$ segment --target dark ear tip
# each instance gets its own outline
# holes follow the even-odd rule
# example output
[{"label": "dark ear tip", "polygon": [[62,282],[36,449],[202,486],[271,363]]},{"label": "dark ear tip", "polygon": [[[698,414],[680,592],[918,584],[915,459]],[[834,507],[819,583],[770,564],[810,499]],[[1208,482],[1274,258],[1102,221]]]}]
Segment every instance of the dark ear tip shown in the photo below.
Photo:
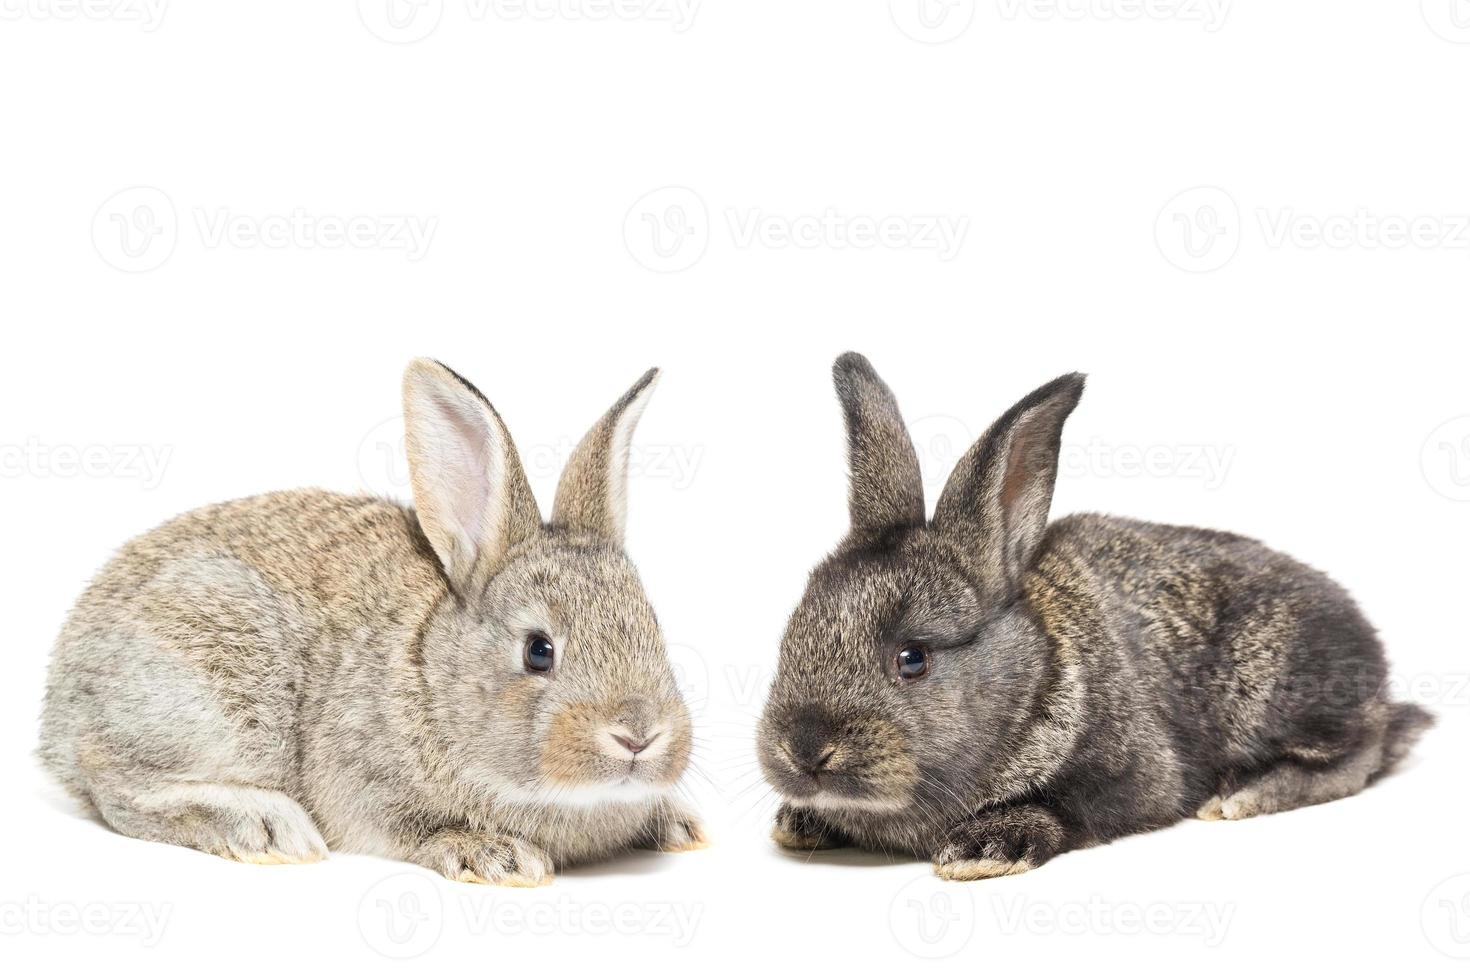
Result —
[{"label": "dark ear tip", "polygon": [[1048,396],[1063,393],[1067,395],[1071,401],[1075,402],[1080,399],[1085,389],[1088,376],[1082,372],[1071,372],[1055,379],[1043,388],[1048,392]]},{"label": "dark ear tip", "polygon": [[872,365],[864,355],[854,351],[848,351],[839,356],[833,363],[832,371],[834,382],[841,386],[849,382],[854,376],[874,379],[878,376]]},{"label": "dark ear tip", "polygon": [[409,384],[413,379],[442,372],[466,389],[487,405],[491,404],[482,391],[465,377],[444,362],[435,358],[418,357],[412,360],[405,371],[405,385]]},{"label": "dark ear tip", "polygon": [[637,396],[656,383],[660,375],[660,368],[654,367],[643,373],[627,392],[624,397],[629,400]]},{"label": "dark ear tip", "polygon": [[615,404],[610,412],[614,414],[620,412],[651,388],[658,381],[660,374],[660,368],[654,367],[646,371],[624,394]]}]

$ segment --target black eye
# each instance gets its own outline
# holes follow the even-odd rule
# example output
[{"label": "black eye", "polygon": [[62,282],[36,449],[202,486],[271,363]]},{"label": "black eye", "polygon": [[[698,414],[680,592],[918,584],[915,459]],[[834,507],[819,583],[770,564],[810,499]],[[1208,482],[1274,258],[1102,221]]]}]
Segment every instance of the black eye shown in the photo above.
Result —
[{"label": "black eye", "polygon": [[550,671],[554,665],[555,655],[555,649],[551,640],[542,634],[532,634],[526,641],[524,652],[524,663],[527,670],[532,672],[543,673]]},{"label": "black eye", "polygon": [[899,677],[905,680],[912,680],[922,677],[929,671],[928,653],[922,648],[915,646],[909,646],[900,651],[896,656],[896,667]]}]

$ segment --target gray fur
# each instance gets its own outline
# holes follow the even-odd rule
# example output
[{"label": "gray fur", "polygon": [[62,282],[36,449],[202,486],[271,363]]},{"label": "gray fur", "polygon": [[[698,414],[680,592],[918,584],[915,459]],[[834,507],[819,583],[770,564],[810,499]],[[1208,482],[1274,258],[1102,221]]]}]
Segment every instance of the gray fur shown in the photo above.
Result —
[{"label": "gray fur", "polygon": [[[278,493],[206,507],[175,519],[125,545],[76,603],[55,646],[46,693],[40,754],[48,770],[118,832],[260,863],[311,861],[337,848],[411,860],[461,880],[537,885],[557,867],[638,845],[678,851],[702,843],[702,829],[673,793],[690,753],[689,715],[675,687],[658,624],[617,535],[541,521],[512,445],[493,409],[469,383],[434,361],[415,361],[405,376],[405,401],[417,512],[390,502],[310,490]],[[570,502],[586,483],[606,493],[626,471],[609,472],[607,447],[573,457],[578,481],[562,491]],[[551,674],[533,675],[522,665],[522,647],[533,630],[555,639],[558,660]],[[625,756],[607,739],[609,730],[659,736],[645,754]],[[599,426],[618,426],[620,412],[652,379],[647,375]],[[584,510],[606,513],[603,500]]]},{"label": "gray fur", "polygon": [[[1387,700],[1385,659],[1377,637],[1345,590],[1320,573],[1243,536],[1082,514],[1047,524],[1063,424],[1083,392],[1083,376],[1066,375],[1035,391],[1000,418],[958,464],[928,524],[913,519],[919,484],[896,404],[865,358],[847,353],[834,368],[854,455],[853,532],[816,570],[785,634],[776,678],[760,725],[758,747],[763,771],[784,798],[773,836],[786,847],[807,848],[856,845],[929,857],[942,877],[971,879],[1026,871],[1067,850],[1170,824],[1187,816],[1234,819],[1332,800],[1357,792],[1399,760],[1431,719],[1421,707]],[[929,672],[916,680],[899,677],[894,656],[914,643],[929,651]],[[907,500],[905,507],[874,507],[873,500]]]},{"label": "gray fur", "polygon": [[835,363],[833,373],[846,419],[849,444],[849,510],[853,537],[884,533],[895,527],[921,526],[925,519],[922,479],[915,449],[906,434],[892,391],[862,362],[848,355]]}]

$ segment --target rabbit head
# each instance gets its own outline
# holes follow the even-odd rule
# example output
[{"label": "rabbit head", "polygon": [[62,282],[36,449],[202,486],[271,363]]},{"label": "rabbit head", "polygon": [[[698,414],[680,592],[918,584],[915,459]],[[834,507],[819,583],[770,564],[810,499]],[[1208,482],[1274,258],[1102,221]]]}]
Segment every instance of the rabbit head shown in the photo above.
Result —
[{"label": "rabbit head", "polygon": [[833,554],[816,568],[782,639],[778,667],[759,728],[758,755],[766,777],[789,802],[830,812],[901,811],[934,817],[971,805],[999,770],[1013,763],[1007,751],[1031,722],[1036,694],[1045,685],[1046,641],[1037,616],[1021,599],[1023,579],[1036,556],[1047,525],[1064,422],[1081,397],[1084,376],[1066,375],[1036,390],[1005,413],[960,460],[927,521],[918,461],[895,399],[864,357],[849,352],[834,364],[834,379],[846,421],[850,471],[850,531]]},{"label": "rabbit head", "polygon": [[658,623],[635,570],[622,549],[630,437],[655,383],[657,370],[648,371],[595,425],[572,453],[560,480],[550,523],[543,522],[513,443],[497,412],[475,387],[439,362],[417,359],[406,369],[404,395],[408,457],[418,520],[447,586],[422,632],[414,658],[420,671],[430,759],[448,768],[458,782],[512,803],[574,805],[643,800],[669,791],[685,769],[690,749],[690,717],[677,689]]}]

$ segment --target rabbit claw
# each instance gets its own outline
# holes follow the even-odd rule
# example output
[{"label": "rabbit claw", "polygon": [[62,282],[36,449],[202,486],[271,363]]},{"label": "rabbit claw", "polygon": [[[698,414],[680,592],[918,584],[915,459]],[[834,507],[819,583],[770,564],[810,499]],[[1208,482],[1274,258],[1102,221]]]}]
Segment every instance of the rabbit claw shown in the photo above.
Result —
[{"label": "rabbit claw", "polygon": [[421,845],[415,857],[416,862],[456,881],[514,887],[535,887],[548,884],[553,880],[553,863],[548,855],[535,845],[510,835],[468,830],[446,830],[433,835]]},{"label": "rabbit claw", "polygon": [[997,809],[973,816],[951,830],[933,856],[934,872],[943,879],[957,881],[977,880],[1020,874],[1040,866],[1061,850],[1064,836],[1060,821],[1050,812],[1039,806],[1018,806]]}]

